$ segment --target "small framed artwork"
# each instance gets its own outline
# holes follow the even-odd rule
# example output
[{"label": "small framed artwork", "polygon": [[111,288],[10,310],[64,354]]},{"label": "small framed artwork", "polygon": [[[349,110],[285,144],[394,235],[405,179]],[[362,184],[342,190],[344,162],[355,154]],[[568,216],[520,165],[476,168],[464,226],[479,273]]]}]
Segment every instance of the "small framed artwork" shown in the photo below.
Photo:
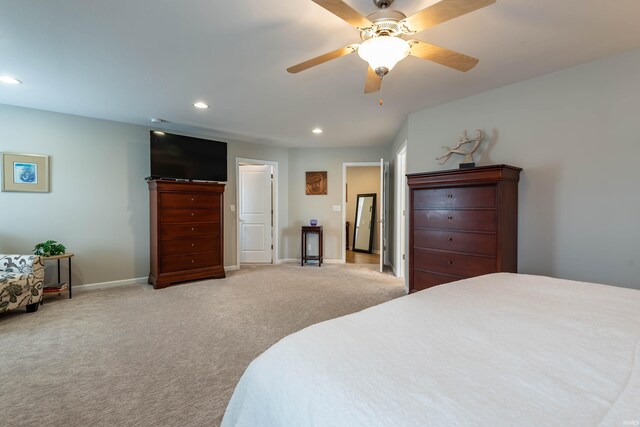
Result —
[{"label": "small framed artwork", "polygon": [[2,180],[2,191],[27,192],[49,192],[49,156],[39,155],[11,153],[2,153],[2,163],[3,167]]},{"label": "small framed artwork", "polygon": [[306,172],[306,195],[327,195],[327,189],[328,185],[327,180],[327,171],[315,171],[313,172]]}]

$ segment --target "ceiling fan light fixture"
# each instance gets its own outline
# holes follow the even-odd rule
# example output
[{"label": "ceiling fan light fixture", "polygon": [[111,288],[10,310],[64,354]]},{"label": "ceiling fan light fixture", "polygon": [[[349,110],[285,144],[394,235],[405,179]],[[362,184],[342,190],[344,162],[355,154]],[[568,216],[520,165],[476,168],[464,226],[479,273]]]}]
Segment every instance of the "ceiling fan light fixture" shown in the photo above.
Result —
[{"label": "ceiling fan light fixture", "polygon": [[364,60],[369,63],[370,67],[381,77],[393,69],[397,63],[407,57],[410,51],[410,47],[408,42],[400,38],[391,36],[379,36],[367,40],[362,43],[358,49],[359,56]]},{"label": "ceiling fan light fixture", "polygon": [[0,82],[7,84],[14,85],[18,85],[23,83],[19,80],[11,76],[6,75],[2,75],[1,77],[0,75]]}]

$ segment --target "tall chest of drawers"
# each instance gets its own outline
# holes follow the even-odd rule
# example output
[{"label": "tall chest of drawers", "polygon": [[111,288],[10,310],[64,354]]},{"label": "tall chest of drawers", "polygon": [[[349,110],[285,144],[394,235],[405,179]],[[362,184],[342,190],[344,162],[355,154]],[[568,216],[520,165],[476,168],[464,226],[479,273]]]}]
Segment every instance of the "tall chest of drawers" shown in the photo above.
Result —
[{"label": "tall chest of drawers", "polygon": [[196,182],[183,182],[156,180],[148,181],[150,193],[150,270],[149,281],[156,289],[163,288],[175,283],[200,279],[225,277],[223,265],[223,202],[224,184]]},{"label": "tall chest of drawers", "polygon": [[517,233],[519,168],[506,165],[494,165],[475,168],[412,174],[407,175],[410,197],[409,226],[409,291],[413,292],[460,279],[498,272],[517,272]]}]

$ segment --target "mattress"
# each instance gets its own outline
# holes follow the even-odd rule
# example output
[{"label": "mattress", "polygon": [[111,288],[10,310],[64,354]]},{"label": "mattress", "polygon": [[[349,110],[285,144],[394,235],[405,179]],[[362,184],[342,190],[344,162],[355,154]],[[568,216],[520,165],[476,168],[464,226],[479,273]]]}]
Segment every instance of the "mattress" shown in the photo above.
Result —
[{"label": "mattress", "polygon": [[563,426],[605,426],[640,425],[640,290],[527,275],[498,273],[441,285],[349,315],[314,325],[282,339],[252,362],[239,381],[223,419],[222,426],[503,426],[526,425]]}]

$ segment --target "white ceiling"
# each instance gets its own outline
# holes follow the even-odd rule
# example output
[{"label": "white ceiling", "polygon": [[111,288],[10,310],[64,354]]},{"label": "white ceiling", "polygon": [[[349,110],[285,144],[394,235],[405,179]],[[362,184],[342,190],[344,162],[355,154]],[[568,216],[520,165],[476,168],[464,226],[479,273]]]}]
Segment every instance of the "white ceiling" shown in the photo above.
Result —
[{"label": "white ceiling", "polygon": [[[355,53],[296,75],[287,74],[286,67],[360,40],[356,30],[309,0],[19,0],[0,0],[0,74],[11,74],[25,83],[19,87],[0,85],[0,103],[146,125],[153,116],[171,121],[164,128],[230,137],[282,146],[357,146],[389,144],[405,118],[412,112],[640,46],[640,31],[636,31],[640,8],[639,0],[499,0],[493,5],[423,32],[416,37],[481,59],[478,67],[465,74],[411,56],[399,64],[383,82],[384,107],[377,106],[377,95],[363,95],[366,64]],[[431,0],[397,0],[392,8],[411,14],[435,2]],[[366,15],[376,10],[371,0],[346,0],[352,7]],[[191,107],[196,100],[205,100],[212,108],[202,111]],[[325,130],[322,136],[312,135],[310,130],[318,125]]]}]

